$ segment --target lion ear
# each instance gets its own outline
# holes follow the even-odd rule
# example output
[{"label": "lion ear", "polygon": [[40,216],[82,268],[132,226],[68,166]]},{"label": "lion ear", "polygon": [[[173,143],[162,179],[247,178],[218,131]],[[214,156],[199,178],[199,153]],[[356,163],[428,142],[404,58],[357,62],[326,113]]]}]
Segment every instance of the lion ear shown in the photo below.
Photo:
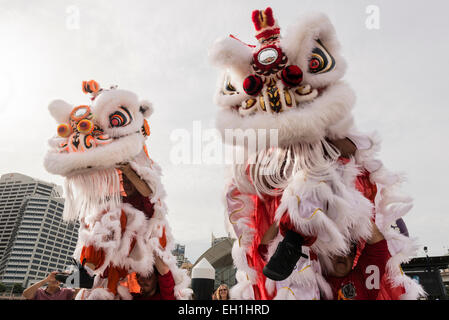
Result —
[{"label": "lion ear", "polygon": [[224,69],[231,69],[235,73],[242,77],[246,77],[252,71],[251,66],[251,62],[253,58],[253,48],[247,45],[233,37],[227,37],[216,40],[209,50],[209,60],[212,65]]},{"label": "lion ear", "polygon": [[150,117],[153,113],[154,109],[153,108],[153,104],[146,100],[144,100],[140,102],[140,106],[139,109],[142,114],[143,114],[144,118],[146,118]]},{"label": "lion ear", "polygon": [[[346,69],[346,62],[344,58],[341,54],[340,45],[334,26],[328,16],[322,13],[310,13],[301,17],[297,23],[289,27],[284,37],[281,41],[282,49],[289,58],[290,63],[298,65],[304,73],[304,81],[314,87],[325,87],[341,79],[345,73]],[[313,59],[316,61],[315,67],[311,67]]]},{"label": "lion ear", "polygon": [[48,107],[49,112],[58,123],[63,123],[68,122],[71,112],[72,111],[74,107],[70,104],[63,100],[58,99],[51,102]]}]

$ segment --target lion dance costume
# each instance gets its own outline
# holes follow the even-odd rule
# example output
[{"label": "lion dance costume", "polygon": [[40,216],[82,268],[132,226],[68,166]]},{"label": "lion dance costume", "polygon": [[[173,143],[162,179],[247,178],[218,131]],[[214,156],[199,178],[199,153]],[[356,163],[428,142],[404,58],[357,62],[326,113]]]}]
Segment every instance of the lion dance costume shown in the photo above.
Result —
[{"label": "lion dance costume", "polygon": [[[90,105],[74,106],[62,100],[55,100],[49,106],[49,111],[59,124],[57,131],[58,135],[49,140],[50,149],[45,158],[44,165],[49,172],[65,177],[66,201],[63,215],[65,220],[70,221],[79,220],[80,225],[78,241],[74,256],[83,264],[87,262],[94,266],[95,281],[92,290],[81,290],[76,299],[131,299],[130,291],[132,276],[136,273],[146,276],[154,272],[154,259],[157,254],[171,271],[175,282],[174,294],[177,299],[187,299],[191,296],[190,281],[184,270],[179,269],[171,252],[174,244],[170,228],[166,219],[167,209],[164,201],[165,193],[160,179],[161,171],[158,165],[149,157],[145,142],[150,133],[149,126],[146,119],[152,114],[153,108],[149,102],[139,100],[135,93],[113,87],[104,90],[94,81],[83,82],[83,91],[92,96]],[[154,213],[150,218],[129,203],[122,202],[123,188],[120,170],[116,169],[118,163],[127,163],[151,189],[150,201],[153,206]]]},{"label": "lion dance costume", "polygon": [[[378,299],[415,299],[424,293],[421,287],[401,271],[400,264],[409,260],[418,248],[413,240],[391,227],[412,208],[412,199],[399,193],[398,187],[403,180],[401,176],[388,171],[376,157],[380,142],[376,135],[364,135],[356,129],[351,112],[356,99],[352,90],[342,79],[347,65],[339,52],[339,44],[332,24],[324,14],[306,15],[283,36],[270,8],[253,12],[252,18],[256,31],[257,45],[247,45],[233,36],[217,40],[210,50],[211,63],[224,70],[215,99],[220,108],[217,119],[217,126],[226,138],[226,130],[266,132],[255,137],[257,151],[244,139],[234,139],[225,143],[245,150],[244,163],[233,163],[232,180],[227,188],[226,201],[229,225],[236,238],[232,252],[237,271],[237,283],[231,290],[232,299],[332,299],[332,291],[324,276],[332,269],[331,256],[348,254],[351,243],[358,243],[358,254],[362,251],[364,242],[371,234],[371,226],[373,219],[387,241],[390,254]],[[283,281],[274,281],[265,277],[262,271],[266,262],[259,249],[264,233],[274,224],[281,230],[268,246],[268,256],[272,256],[287,227],[308,239],[292,274]],[[358,146],[355,155],[344,159],[330,141],[350,138]],[[273,130],[278,134],[273,137],[269,134]]]}]

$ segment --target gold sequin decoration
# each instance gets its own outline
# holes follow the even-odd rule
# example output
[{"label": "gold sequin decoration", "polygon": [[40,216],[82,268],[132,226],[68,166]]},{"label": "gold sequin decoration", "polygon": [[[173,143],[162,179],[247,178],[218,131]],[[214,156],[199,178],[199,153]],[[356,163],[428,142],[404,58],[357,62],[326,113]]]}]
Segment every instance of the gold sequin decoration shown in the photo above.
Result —
[{"label": "gold sequin decoration", "polygon": [[292,106],[292,99],[290,94],[288,90],[289,89],[284,89],[284,98],[285,102],[289,108],[290,107]]},{"label": "gold sequin decoration", "polygon": [[264,98],[262,94],[259,97],[259,101],[261,109],[264,111],[266,111],[266,108]]},{"label": "gold sequin decoration", "polygon": [[276,85],[276,81],[272,78],[269,85],[268,86],[267,90],[267,94],[270,105],[271,110],[277,113],[281,112],[282,108],[281,102],[280,99],[280,93],[279,89]]},{"label": "gold sequin decoration", "polygon": [[256,99],[250,98],[252,99],[248,99],[246,102],[246,106],[245,109],[248,109],[252,107],[256,103]]}]

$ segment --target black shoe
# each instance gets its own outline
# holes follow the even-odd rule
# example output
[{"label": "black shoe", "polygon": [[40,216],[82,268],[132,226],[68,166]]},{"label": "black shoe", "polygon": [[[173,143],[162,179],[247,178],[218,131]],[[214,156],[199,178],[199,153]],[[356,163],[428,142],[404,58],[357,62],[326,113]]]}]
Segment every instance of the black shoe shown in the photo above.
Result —
[{"label": "black shoe", "polygon": [[86,269],[85,270],[84,265],[80,264],[74,259],[73,260],[76,264],[78,266],[79,282],[80,288],[82,288],[91,289],[93,285],[95,276],[90,276]]},{"label": "black shoe", "polygon": [[301,249],[304,239],[299,234],[289,230],[286,234],[283,240],[279,243],[277,248],[275,252],[267,264],[263,269],[263,274],[267,277],[271,279],[276,281],[280,281],[285,279],[292,273],[297,262],[301,256],[308,257],[303,254]]}]

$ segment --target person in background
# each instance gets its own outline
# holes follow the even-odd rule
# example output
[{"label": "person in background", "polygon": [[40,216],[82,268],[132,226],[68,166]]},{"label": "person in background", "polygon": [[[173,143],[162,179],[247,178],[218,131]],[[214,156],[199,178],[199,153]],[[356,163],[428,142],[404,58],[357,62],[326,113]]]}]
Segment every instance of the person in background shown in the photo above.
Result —
[{"label": "person in background", "polygon": [[136,276],[137,282],[140,287],[140,293],[132,293],[133,300],[176,300],[174,293],[174,288],[175,284],[174,279],[170,270],[166,264],[157,256],[155,256],[155,267],[153,273],[147,277],[144,277],[138,274]]},{"label": "person in background", "polygon": [[217,289],[213,295],[213,300],[229,300],[229,290],[227,285],[225,284],[221,284]]},{"label": "person in background", "polygon": [[354,268],[354,259],[356,255],[357,248],[354,244],[350,254],[346,256],[337,256],[332,259],[333,269],[328,276],[327,279],[332,288],[334,300],[376,300],[379,293],[381,280],[385,272],[387,262],[391,256],[388,249],[387,242],[373,221],[372,226],[373,231],[358,259],[357,263]]},{"label": "person in background", "polygon": [[[52,272],[44,279],[27,288],[22,295],[28,300],[73,300],[80,289],[64,288],[60,288],[60,282],[56,280],[55,275],[59,272],[55,271]],[[45,289],[41,288],[46,285]]]}]

